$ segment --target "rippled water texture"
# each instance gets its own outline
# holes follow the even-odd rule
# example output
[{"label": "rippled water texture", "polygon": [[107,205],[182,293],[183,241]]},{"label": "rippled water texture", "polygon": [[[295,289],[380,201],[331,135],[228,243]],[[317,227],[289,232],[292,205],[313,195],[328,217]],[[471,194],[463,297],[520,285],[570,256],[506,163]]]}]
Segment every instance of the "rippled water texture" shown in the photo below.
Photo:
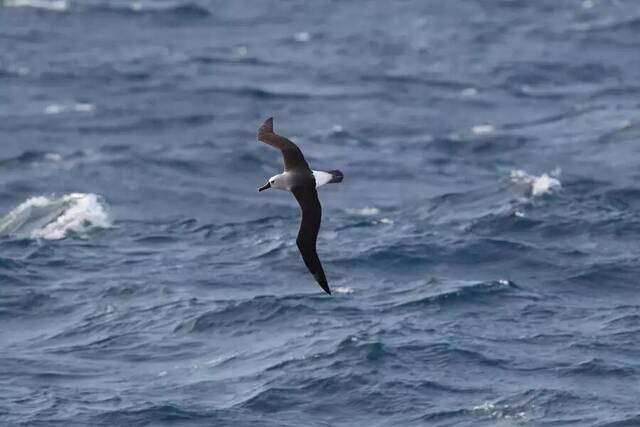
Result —
[{"label": "rippled water texture", "polygon": [[[0,0],[0,426],[114,426],[639,426],[640,334],[639,262],[640,202],[640,3],[634,0],[278,1],[220,1]],[[318,247],[334,296],[324,295],[304,266],[294,243],[300,215],[295,200],[285,192],[255,190],[282,167],[278,151],[255,141],[256,126],[272,114],[278,131],[297,140],[314,169],[342,169],[345,182],[321,188],[324,216]]]}]

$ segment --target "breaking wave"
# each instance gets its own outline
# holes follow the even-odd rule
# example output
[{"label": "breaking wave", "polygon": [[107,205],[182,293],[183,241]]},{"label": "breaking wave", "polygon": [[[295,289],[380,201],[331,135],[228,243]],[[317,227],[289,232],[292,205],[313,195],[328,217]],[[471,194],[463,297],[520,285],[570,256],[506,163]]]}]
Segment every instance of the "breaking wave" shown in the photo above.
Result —
[{"label": "breaking wave", "polygon": [[30,198],[18,206],[9,213],[0,219],[0,236],[9,236],[25,238],[40,238],[48,240],[55,240],[62,239],[72,234],[84,236],[94,228],[107,228],[111,226],[111,220],[104,200],[96,194],[72,193],[59,197],[50,197],[40,196]]},{"label": "breaking wave", "polygon": [[561,183],[558,178],[561,172],[558,169],[550,174],[544,173],[539,176],[531,175],[522,170],[511,170],[510,181],[519,184],[526,184],[530,186],[531,195],[535,197],[547,194],[549,194],[562,188]]},{"label": "breaking wave", "polygon": [[55,11],[61,12],[69,10],[69,2],[66,0],[3,0],[5,1],[0,3],[0,6],[11,7],[22,7]]}]

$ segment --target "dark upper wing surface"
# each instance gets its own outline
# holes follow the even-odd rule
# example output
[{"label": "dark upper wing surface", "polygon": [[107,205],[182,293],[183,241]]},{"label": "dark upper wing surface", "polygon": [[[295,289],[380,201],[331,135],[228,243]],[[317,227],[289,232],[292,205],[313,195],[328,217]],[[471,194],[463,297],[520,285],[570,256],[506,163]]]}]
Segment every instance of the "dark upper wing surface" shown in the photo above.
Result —
[{"label": "dark upper wing surface", "polygon": [[298,236],[296,242],[305,264],[318,283],[326,293],[331,294],[328,283],[316,250],[316,242],[321,222],[322,210],[315,187],[296,187],[292,191],[302,209],[302,218]]},{"label": "dark upper wing surface", "polygon": [[296,169],[310,169],[299,147],[290,140],[275,133],[273,129],[273,118],[269,117],[259,128],[257,134],[257,139],[281,150],[284,161],[284,170],[286,171]]}]

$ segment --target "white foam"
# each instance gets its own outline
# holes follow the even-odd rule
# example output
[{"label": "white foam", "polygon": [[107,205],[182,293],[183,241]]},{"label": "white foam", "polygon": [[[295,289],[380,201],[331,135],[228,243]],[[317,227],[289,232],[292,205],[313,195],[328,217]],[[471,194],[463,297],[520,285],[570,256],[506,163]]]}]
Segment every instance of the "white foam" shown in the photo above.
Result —
[{"label": "white foam", "polygon": [[[13,74],[20,76],[24,76],[28,75],[32,72],[31,71],[28,67],[24,66],[14,66],[10,65],[7,67],[7,71]],[[1,6],[1,1],[0,4]]]},{"label": "white foam", "polygon": [[549,175],[545,173],[539,176],[531,175],[522,170],[512,170],[511,173],[510,178],[513,183],[526,184],[531,186],[531,192],[533,196],[540,196],[561,189],[561,182],[556,177],[560,175],[561,171],[557,169]]},{"label": "white foam", "polygon": [[205,363],[207,365],[217,365],[227,360],[227,357],[223,356],[219,356],[210,360]]},{"label": "white foam", "polygon": [[8,214],[0,219],[0,235],[10,235],[19,237],[38,238],[50,240],[64,239],[70,233],[75,233],[82,236],[92,229],[97,228],[107,228],[111,226],[111,221],[105,204],[97,194],[73,193],[57,198],[50,198],[42,196],[30,198],[18,206]]},{"label": "white foam", "polygon": [[460,92],[460,95],[464,98],[468,98],[475,97],[479,93],[477,89],[473,87],[469,87],[464,89]]},{"label": "white foam", "polygon": [[57,162],[61,162],[63,159],[62,155],[61,155],[57,153],[47,153],[44,155],[44,159],[47,161],[57,163]]},{"label": "white foam", "polygon": [[354,292],[353,288],[344,286],[346,287],[337,287],[333,289],[334,292],[340,294],[350,294]]},{"label": "white foam", "polygon": [[584,0],[582,3],[582,7],[585,9],[590,9],[594,7],[595,6],[595,2],[592,0]]},{"label": "white foam", "polygon": [[231,354],[217,356],[210,360],[204,363],[207,365],[214,366],[216,366],[231,360],[235,358],[238,354],[239,353],[229,353]]},{"label": "white foam", "polygon": [[44,109],[45,114],[58,114],[63,112],[65,107],[59,104],[52,104],[47,106],[46,105],[45,111]]},{"label": "white foam", "polygon": [[471,409],[475,412],[482,412],[493,418],[506,419],[524,419],[527,415],[525,411],[518,407],[513,407],[509,405],[496,405],[490,402],[486,402],[481,405],[475,406]]},{"label": "white foam", "polygon": [[492,133],[495,131],[495,127],[493,125],[489,124],[484,124],[482,125],[476,125],[472,127],[472,132],[477,135],[482,135]]},{"label": "white foam", "polygon": [[632,121],[627,119],[626,119],[619,121],[616,126],[618,130],[624,130],[632,127]]},{"label": "white foam", "polygon": [[54,11],[67,11],[69,8],[69,4],[68,0],[4,0],[3,6],[8,7],[26,7],[49,10]]},{"label": "white foam", "polygon": [[294,35],[294,37],[295,41],[303,43],[310,41],[311,37],[310,33],[306,32],[299,32]]},{"label": "white foam", "polygon": [[495,409],[495,405],[489,402],[484,402],[484,404],[476,406],[475,406],[471,409],[474,411],[489,411]]},{"label": "white foam", "polygon": [[337,125],[333,125],[330,130],[330,134],[339,134],[345,131],[344,127],[342,125],[336,124]]},{"label": "white foam", "polygon": [[73,104],[51,104],[47,106],[44,110],[45,114],[57,114],[73,112],[84,113],[93,112],[95,109],[95,105],[88,103],[77,103]]},{"label": "white foam", "polygon": [[93,104],[85,103],[77,103],[73,105],[73,111],[80,112],[91,112],[95,110],[95,106]]},{"label": "white foam", "polygon": [[373,207],[366,207],[362,208],[350,208],[346,209],[346,212],[350,214],[360,215],[365,216],[370,216],[375,215],[380,213],[380,209]]}]

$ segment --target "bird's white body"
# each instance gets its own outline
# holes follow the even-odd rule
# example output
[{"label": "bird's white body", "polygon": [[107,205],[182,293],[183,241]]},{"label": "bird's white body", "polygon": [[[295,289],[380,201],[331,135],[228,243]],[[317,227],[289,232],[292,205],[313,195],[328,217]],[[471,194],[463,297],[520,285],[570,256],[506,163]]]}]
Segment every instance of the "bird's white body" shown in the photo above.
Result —
[{"label": "bird's white body", "polygon": [[[291,191],[291,175],[287,172],[283,172],[283,173],[272,176],[269,181],[271,188],[282,189],[280,190]],[[330,182],[333,176],[328,172],[312,170],[313,174],[316,184],[316,188],[317,188]]]}]

